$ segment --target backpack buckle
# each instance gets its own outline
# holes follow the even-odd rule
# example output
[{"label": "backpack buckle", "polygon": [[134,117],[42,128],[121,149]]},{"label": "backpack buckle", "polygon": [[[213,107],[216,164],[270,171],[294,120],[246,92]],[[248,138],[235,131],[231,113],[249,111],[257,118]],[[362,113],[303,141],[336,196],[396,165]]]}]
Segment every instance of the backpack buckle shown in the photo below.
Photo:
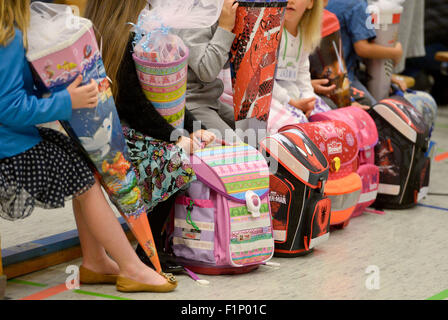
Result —
[{"label": "backpack buckle", "polygon": [[246,192],[246,205],[248,212],[252,214],[252,217],[256,218],[260,217],[261,200],[259,196],[251,190],[250,190]]}]

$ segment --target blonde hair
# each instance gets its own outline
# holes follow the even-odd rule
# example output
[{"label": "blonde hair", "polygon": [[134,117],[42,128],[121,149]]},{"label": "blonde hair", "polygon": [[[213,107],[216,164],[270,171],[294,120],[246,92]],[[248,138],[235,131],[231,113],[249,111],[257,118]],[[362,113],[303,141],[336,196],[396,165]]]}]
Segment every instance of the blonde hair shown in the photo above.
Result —
[{"label": "blonde hair", "polygon": [[321,39],[322,19],[323,15],[323,8],[324,10],[323,0],[315,0],[312,8],[305,11],[303,15],[299,24],[299,28],[301,32],[304,46],[304,49],[311,53],[313,51],[319,46]]},{"label": "blonde hair", "polygon": [[86,9],[84,16],[92,21],[98,31],[97,38],[98,42],[102,36],[103,49],[102,56],[108,77],[112,80],[112,91],[116,99],[119,93],[118,72],[125,53],[132,27],[128,22],[136,23],[139,15],[147,3],[147,0],[134,0],[130,1],[116,0],[89,0]]},{"label": "blonde hair", "polygon": [[15,30],[16,26],[21,31],[23,35],[23,39],[24,47],[27,48],[27,31],[30,21],[30,0],[0,0],[0,45],[6,46],[9,42],[15,35]]}]

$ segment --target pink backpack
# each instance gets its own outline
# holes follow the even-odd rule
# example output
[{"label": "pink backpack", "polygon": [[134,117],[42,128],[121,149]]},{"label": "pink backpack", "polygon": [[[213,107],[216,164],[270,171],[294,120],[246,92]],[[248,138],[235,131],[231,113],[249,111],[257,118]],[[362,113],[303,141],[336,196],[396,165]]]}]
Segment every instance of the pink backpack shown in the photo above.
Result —
[{"label": "pink backpack", "polygon": [[175,204],[174,217],[171,227],[173,252],[179,262],[194,272],[205,274],[221,274],[242,273],[250,271],[271,259],[274,252],[274,242],[269,197],[269,171],[267,163],[262,154],[251,146],[242,143],[235,145],[227,146],[215,145],[195,152],[191,159],[192,164],[198,180],[193,182],[185,194],[178,197]]},{"label": "pink backpack", "polygon": [[378,141],[378,132],[374,121],[368,113],[360,108],[356,107],[346,107],[314,115],[309,120],[315,122],[315,121],[338,120],[343,121],[355,131],[358,142],[359,151],[358,156],[358,162],[359,166],[357,172],[362,180],[362,192],[358,204],[353,212],[352,217],[360,216],[366,208],[370,206],[376,199],[378,191],[379,181],[379,170],[375,163],[375,156],[374,149]]},{"label": "pink backpack", "polygon": [[331,120],[292,125],[283,127],[280,132],[295,128],[300,130],[308,136],[325,156],[329,164],[329,173],[328,180],[325,184],[324,193],[331,201],[331,210],[330,225],[337,228],[343,228],[348,225],[352,214],[358,203],[361,194],[362,186],[361,177],[357,174],[358,166],[357,160],[359,151],[358,140],[354,131],[351,127],[344,122],[339,120]]}]

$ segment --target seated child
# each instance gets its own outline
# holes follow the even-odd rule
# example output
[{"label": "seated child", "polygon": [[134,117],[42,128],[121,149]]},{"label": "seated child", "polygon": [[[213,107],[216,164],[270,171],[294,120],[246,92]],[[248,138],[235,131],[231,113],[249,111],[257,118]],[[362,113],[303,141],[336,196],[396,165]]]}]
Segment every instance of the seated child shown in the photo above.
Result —
[{"label": "seated child", "polygon": [[271,108],[268,123],[268,132],[272,134],[276,133],[281,127],[288,124],[302,122],[308,122],[307,117],[314,113],[332,110],[322,99],[315,94],[311,81],[309,57],[310,53],[316,48],[320,41],[321,37],[321,26],[323,7],[323,0],[290,0],[288,4],[285,17],[285,24],[280,45],[278,68],[276,73]]},{"label": "seated child", "polygon": [[[148,217],[159,254],[163,246],[162,230],[171,208],[178,193],[183,191],[196,178],[189,159],[190,154],[201,147],[201,143],[209,144],[215,139],[214,134],[205,130],[196,130],[195,125],[196,118],[186,109],[184,127],[189,136],[182,136],[176,141],[176,129],[164,119],[147,98],[142,90],[133,58],[133,43],[135,34],[130,31],[132,27],[128,22],[137,22],[138,16],[147,4],[147,0],[122,1],[96,0],[89,2],[86,11],[86,17],[92,21],[103,38],[103,58],[108,75],[112,80],[112,89],[127,145],[130,158],[138,171],[139,183],[142,188],[142,197],[148,209]],[[137,251],[141,259],[149,265],[150,263],[139,244]],[[115,12],[123,12],[119,16]]]},{"label": "seated child", "polygon": [[[346,64],[343,56],[343,52],[339,20],[336,15],[324,8],[322,23],[322,39],[320,44],[310,57],[312,83],[314,90],[330,107],[334,109],[351,105],[360,106],[364,105],[371,106],[371,100],[366,98],[364,92],[355,88],[350,85]],[[328,0],[324,0],[324,6],[328,5]]]},{"label": "seated child", "polygon": [[[329,0],[327,9],[337,15],[341,25],[341,32],[344,51],[344,57],[346,60],[352,87],[364,92],[372,101],[373,104],[377,103],[355,74],[357,61],[361,58],[374,59],[393,59],[396,65],[400,63],[403,53],[402,47],[399,42],[393,47],[385,47],[369,41],[376,37],[375,29],[368,29],[366,22],[369,18],[367,11],[367,2],[364,0]],[[419,91],[408,91],[405,82],[397,76],[393,75],[391,80],[404,94],[405,98],[413,104],[425,117],[427,124],[430,126],[434,125],[437,109],[437,105],[432,96],[427,93]]]},{"label": "seated child", "polygon": [[356,75],[357,67],[358,63],[362,58],[367,59],[392,59],[396,65],[401,61],[403,53],[401,44],[397,42],[394,47],[388,47],[376,44],[370,41],[376,37],[375,30],[368,27],[367,22],[369,18],[369,14],[367,10],[367,1],[363,0],[329,0],[326,9],[336,14],[340,23],[342,40],[344,53],[344,58],[347,64],[348,73],[351,84],[353,87],[365,93],[371,101],[370,105],[376,104],[376,100],[369,92]]},{"label": "seated child", "polygon": [[0,212],[0,217],[10,220],[23,219],[31,215],[35,208],[55,209],[63,207],[68,200],[73,199],[73,209],[78,230],[83,259],[80,270],[80,283],[98,284],[107,283],[116,285],[117,290],[125,292],[166,292],[174,290],[178,283],[170,276],[159,274],[144,265],[135,253],[113,211],[104,196],[101,186],[73,141],[59,132],[46,128],[37,128],[36,125],[57,120],[70,121],[73,110],[96,107],[98,103],[98,86],[93,79],[89,85],[80,87],[82,75],[65,89],[52,94],[47,98],[39,98],[44,92],[37,91],[34,85],[31,69],[26,59],[27,43],[27,30],[30,23],[30,0],[3,1],[0,7]]}]

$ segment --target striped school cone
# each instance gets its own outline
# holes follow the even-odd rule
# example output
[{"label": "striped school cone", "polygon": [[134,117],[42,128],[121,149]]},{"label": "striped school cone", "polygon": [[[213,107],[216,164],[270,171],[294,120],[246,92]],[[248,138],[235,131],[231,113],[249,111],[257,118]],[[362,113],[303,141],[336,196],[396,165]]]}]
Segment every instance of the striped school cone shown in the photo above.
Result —
[{"label": "striped school cone", "polygon": [[143,57],[139,57],[135,52],[133,56],[141,86],[146,96],[152,103],[155,108],[167,122],[177,129],[184,129],[185,106],[188,65],[187,64],[189,53],[186,47],[182,57],[176,61],[167,63],[147,60]]}]

